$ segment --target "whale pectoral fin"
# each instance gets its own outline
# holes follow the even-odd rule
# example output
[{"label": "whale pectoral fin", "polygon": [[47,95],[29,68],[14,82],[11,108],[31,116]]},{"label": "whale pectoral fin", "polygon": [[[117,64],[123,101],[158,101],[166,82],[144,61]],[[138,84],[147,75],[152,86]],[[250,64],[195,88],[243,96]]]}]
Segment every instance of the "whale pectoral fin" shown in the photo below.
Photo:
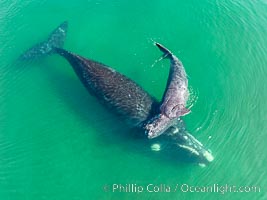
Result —
[{"label": "whale pectoral fin", "polygon": [[191,111],[191,110],[184,107],[184,108],[180,110],[177,112],[177,116],[184,116],[190,113]]}]

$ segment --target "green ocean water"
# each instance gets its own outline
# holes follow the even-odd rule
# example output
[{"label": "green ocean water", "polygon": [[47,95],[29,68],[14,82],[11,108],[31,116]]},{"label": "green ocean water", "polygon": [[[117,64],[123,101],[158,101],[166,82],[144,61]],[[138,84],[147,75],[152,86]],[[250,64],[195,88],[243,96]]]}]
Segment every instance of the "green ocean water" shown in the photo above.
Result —
[{"label": "green ocean water", "polygon": [[[267,150],[267,103],[267,0],[249,1],[242,0],[230,1],[189,0],[185,1],[168,0],[164,1],[130,1],[114,0],[44,1],[0,0],[0,172],[0,200],[27,199],[176,199],[267,199]],[[203,169],[196,164],[176,162],[154,152],[144,142],[129,136],[129,130],[115,117],[100,105],[95,98],[89,95],[76,76],[68,63],[58,55],[54,55],[30,62],[17,61],[18,56],[30,47],[46,38],[50,32],[64,20],[69,21],[69,31],[64,48],[106,64],[136,81],[152,95],[160,99],[165,88],[169,69],[168,61],[155,62],[160,56],[158,49],[153,45],[153,41],[161,42],[173,51],[182,61],[188,74],[191,97],[192,113],[184,118],[188,130],[208,148],[212,150],[215,160]],[[238,187],[253,186],[260,188],[260,192],[223,192],[223,188],[210,192],[185,191],[187,186],[225,186],[225,185]],[[145,189],[139,193],[130,190],[112,190],[115,184]],[[172,188],[171,193],[164,190],[164,185]],[[152,187],[146,188],[150,184],[156,186],[154,192]],[[157,186],[163,190],[157,192]],[[178,184],[177,190],[173,191]]]}]

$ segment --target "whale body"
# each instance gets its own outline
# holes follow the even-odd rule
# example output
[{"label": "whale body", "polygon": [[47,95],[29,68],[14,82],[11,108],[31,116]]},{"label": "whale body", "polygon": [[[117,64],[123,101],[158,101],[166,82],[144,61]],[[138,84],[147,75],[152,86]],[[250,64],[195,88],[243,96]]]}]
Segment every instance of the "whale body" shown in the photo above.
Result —
[{"label": "whale body", "polygon": [[[68,25],[65,21],[52,32],[46,41],[36,45],[25,52],[21,57],[26,60],[55,53],[59,54],[69,62],[77,75],[90,94],[96,97],[103,105],[126,121],[128,125],[134,128],[138,128],[140,132],[145,132],[144,127],[148,122],[161,114],[160,105],[162,104],[159,102],[136,83],[127,77],[102,63],[88,59],[76,54],[63,49],[62,48],[67,31]],[[180,118],[173,118],[173,123],[166,128],[161,136],[149,141],[167,145],[170,151],[174,152],[182,150],[185,155],[192,157],[195,162],[202,163],[208,163],[212,161],[213,157],[210,151],[206,149],[203,145],[186,130],[184,123]],[[153,148],[159,149],[157,143]]]},{"label": "whale body", "polygon": [[79,78],[90,94],[96,97],[103,105],[109,109],[114,113],[126,120],[129,125],[137,127],[139,126],[141,127],[143,122],[145,121],[151,116],[155,115],[157,112],[158,104],[153,97],[152,97],[147,93],[138,85],[133,81],[127,77],[111,68],[99,62],[94,61],[75,54],[65,50],[56,48],[55,51],[60,55],[67,59],[73,68]]},{"label": "whale body", "polygon": [[144,128],[149,139],[157,137],[165,132],[167,129],[175,124],[178,118],[187,114],[190,113],[190,110],[186,108],[186,103],[188,99],[189,94],[188,87],[188,82],[186,73],[182,63],[172,52],[162,45],[158,43],[154,44],[164,53],[163,58],[168,58],[170,61],[170,68],[168,80],[166,88],[160,106],[160,113],[152,118],[145,124]]},{"label": "whale body", "polygon": [[[133,127],[142,128],[147,121],[159,113],[159,107],[160,103],[137,84],[129,78],[109,67],[99,62],[91,60],[62,49],[56,48],[55,51],[69,62],[79,78],[90,94],[94,96],[105,106],[118,115],[125,119],[128,124]],[[155,142],[164,143],[168,143],[168,147],[172,147],[172,150],[182,149],[186,153],[193,157],[196,162],[207,163],[212,161],[213,157],[210,151],[205,148],[199,141],[186,131],[184,123],[179,117],[174,123],[165,130],[162,137],[156,138]],[[139,130],[143,132],[143,129]]]}]

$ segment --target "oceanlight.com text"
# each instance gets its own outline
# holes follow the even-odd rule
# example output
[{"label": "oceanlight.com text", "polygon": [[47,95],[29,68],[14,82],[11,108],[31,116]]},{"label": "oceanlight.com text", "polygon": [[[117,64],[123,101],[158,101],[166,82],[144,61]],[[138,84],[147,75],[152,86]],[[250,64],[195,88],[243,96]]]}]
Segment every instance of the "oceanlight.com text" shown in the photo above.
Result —
[{"label": "oceanlight.com text", "polygon": [[229,193],[257,193],[261,192],[261,188],[258,186],[239,186],[227,184],[214,184],[202,186],[191,185],[186,183],[173,185],[163,184],[154,184],[150,183],[145,185],[137,184],[123,184],[115,183],[117,184],[113,184],[109,185],[107,184],[103,186],[103,190],[106,192],[121,193],[141,193],[145,192],[152,193],[169,193],[173,192],[190,193],[218,193],[222,194]]}]

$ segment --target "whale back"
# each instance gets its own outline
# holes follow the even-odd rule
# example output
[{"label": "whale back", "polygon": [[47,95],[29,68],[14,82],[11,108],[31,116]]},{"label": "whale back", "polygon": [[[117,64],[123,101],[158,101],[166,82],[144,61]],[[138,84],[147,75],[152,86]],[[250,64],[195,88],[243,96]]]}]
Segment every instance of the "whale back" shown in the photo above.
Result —
[{"label": "whale back", "polygon": [[118,115],[123,117],[132,127],[141,126],[143,122],[152,116],[157,112],[158,106],[158,102],[145,91],[138,85],[133,81],[120,73],[109,67],[101,63],[85,58],[62,49],[56,49],[57,54],[58,53],[69,61],[77,75],[83,84],[91,94],[97,98],[101,103],[110,109]]}]

